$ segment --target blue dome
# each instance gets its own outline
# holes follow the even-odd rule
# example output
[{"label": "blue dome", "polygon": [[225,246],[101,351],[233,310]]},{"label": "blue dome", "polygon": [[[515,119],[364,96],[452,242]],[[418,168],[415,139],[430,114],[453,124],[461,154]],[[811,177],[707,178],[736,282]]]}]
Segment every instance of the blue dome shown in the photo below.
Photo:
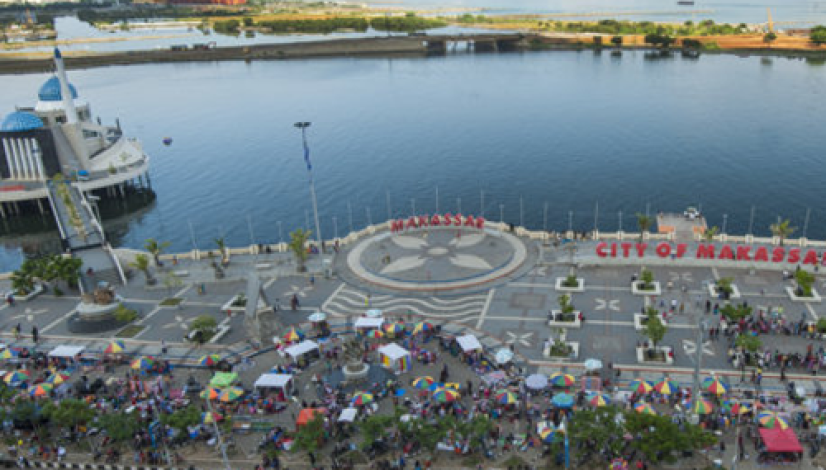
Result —
[{"label": "blue dome", "polygon": [[[62,101],[60,82],[57,76],[53,76],[42,85],[38,93],[39,99],[42,101]],[[78,96],[76,89],[72,84],[68,84],[73,98],[75,100]]]},{"label": "blue dome", "polygon": [[40,128],[44,126],[44,124],[41,119],[33,114],[26,112],[18,111],[7,115],[0,126],[0,130],[8,132],[26,131]]}]

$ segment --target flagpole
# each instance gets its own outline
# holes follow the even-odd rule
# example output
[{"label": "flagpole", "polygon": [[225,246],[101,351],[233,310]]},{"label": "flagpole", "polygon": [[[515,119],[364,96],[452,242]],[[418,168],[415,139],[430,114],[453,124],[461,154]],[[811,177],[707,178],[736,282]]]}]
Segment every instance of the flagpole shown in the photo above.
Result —
[{"label": "flagpole", "polygon": [[323,255],[323,244],[320,226],[317,202],[311,163],[309,157],[309,149],[306,137],[306,129],[312,124],[309,122],[297,122],[293,125],[297,128],[301,129],[303,146],[304,148],[304,156],[307,167],[309,178],[309,185],[315,225],[318,244],[319,253]]}]

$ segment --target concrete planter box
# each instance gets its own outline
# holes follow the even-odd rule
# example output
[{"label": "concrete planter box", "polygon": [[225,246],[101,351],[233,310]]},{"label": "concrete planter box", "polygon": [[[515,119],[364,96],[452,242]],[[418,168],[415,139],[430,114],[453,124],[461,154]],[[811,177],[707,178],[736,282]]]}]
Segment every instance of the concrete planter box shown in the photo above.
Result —
[{"label": "concrete planter box", "polygon": [[[223,313],[228,311],[232,313],[245,313],[246,309],[246,305],[244,306],[231,306],[238,298],[244,294],[237,294],[224,304],[222,305],[221,310]],[[260,309],[264,308],[265,306],[261,300],[259,300],[258,307]]]},{"label": "concrete planter box", "polygon": [[818,303],[822,301],[821,297],[816,290],[817,289],[812,288],[812,296],[808,297],[797,296],[795,293],[795,288],[788,286],[785,289],[790,298],[793,302],[810,303]]},{"label": "concrete planter box", "polygon": [[[563,328],[573,328],[577,329],[581,328],[581,322],[579,318],[580,311],[573,311],[574,321],[567,322],[565,321],[561,321],[549,320],[548,324],[550,327]],[[556,318],[557,315],[561,314],[561,311],[557,310],[552,310],[553,317]]]},{"label": "concrete planter box", "polygon": [[581,293],[585,291],[584,278],[577,278],[578,286],[576,287],[567,287],[563,285],[566,278],[561,277],[556,279],[555,287],[556,291],[570,293]]},{"label": "concrete planter box", "polygon": [[672,365],[674,362],[674,360],[669,353],[673,352],[673,348],[666,346],[659,346],[655,349],[659,352],[664,353],[665,361],[655,360],[649,360],[646,353],[649,348],[638,347],[636,350],[637,362],[641,364],[649,364]]},{"label": "concrete planter box", "polygon": [[[647,318],[647,315],[636,313],[634,315],[634,326],[637,331],[643,330],[644,326],[643,320]],[[660,314],[660,320],[666,328],[668,326],[668,322],[663,318],[662,314]]]},{"label": "concrete planter box", "polygon": [[639,289],[638,285],[642,284],[642,281],[636,281],[632,283],[632,294],[640,296],[659,296],[662,294],[661,285],[659,281],[654,281],[650,284],[653,284],[654,288],[647,290],[643,290]]},{"label": "concrete planter box", "polygon": [[550,356],[550,348],[545,348],[542,355],[552,361],[558,362],[562,362],[572,360],[576,360],[579,356],[579,342],[573,342],[565,341],[564,343],[571,348],[571,352],[568,356],[564,357],[560,356]]},{"label": "concrete planter box", "polygon": [[25,296],[14,293],[10,291],[3,296],[7,298],[9,294],[13,294],[14,301],[21,301],[25,302],[33,299],[45,291],[44,287],[40,284],[36,282],[32,291]]},{"label": "concrete planter box", "polygon": [[[709,295],[715,299],[719,299],[721,293],[718,289],[716,283],[709,283],[708,286]],[[739,289],[735,284],[731,283],[732,292],[728,300],[735,300],[741,298],[741,293]]]}]

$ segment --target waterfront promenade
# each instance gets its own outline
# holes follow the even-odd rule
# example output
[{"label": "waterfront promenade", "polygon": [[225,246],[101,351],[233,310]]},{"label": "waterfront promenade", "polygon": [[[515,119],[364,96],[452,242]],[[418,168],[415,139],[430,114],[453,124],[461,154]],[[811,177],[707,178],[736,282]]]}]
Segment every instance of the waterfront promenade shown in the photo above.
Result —
[{"label": "waterfront promenade", "polygon": [[[307,273],[298,274],[293,256],[281,245],[259,253],[258,246],[234,250],[223,278],[217,279],[206,253],[163,255],[164,267],[154,269],[159,284],[147,287],[140,273],[134,273],[128,285],[117,288],[126,305],[139,311],[138,333],[123,339],[130,355],[153,355],[167,359],[187,373],[206,381],[207,371],[196,367],[199,357],[214,351],[239,364],[251,359],[240,373],[246,385],[285,359],[272,350],[273,344],[252,339],[241,312],[227,314],[226,303],[245,290],[249,275],[260,277],[266,298],[280,308],[275,314],[282,327],[296,326],[310,332],[309,315],[318,311],[326,313],[333,333],[345,335],[353,330],[353,323],[369,309],[380,309],[387,320],[400,320],[410,324],[424,319],[442,327],[443,335],[473,334],[491,355],[505,347],[515,353],[512,363],[524,374],[583,373],[586,359],[598,359],[606,365],[601,378],[621,387],[636,379],[659,381],[666,376],[690,388],[700,348],[702,379],[712,374],[727,378],[736,394],[759,393],[785,398],[788,381],[793,381],[799,393],[814,398],[824,379],[805,366],[784,369],[786,382],[780,380],[779,368],[766,364],[759,385],[750,379],[753,367],[740,371],[730,363],[727,338],[709,339],[707,332],[721,327],[721,318],[713,309],[723,304],[708,288],[721,278],[733,277],[740,297],[733,302],[746,302],[772,319],[770,312],[781,312],[786,325],[816,321],[826,314],[823,302],[800,302],[792,299],[785,288],[792,285],[782,271],[794,271],[798,263],[766,263],[694,258],[699,241],[688,241],[685,260],[655,255],[656,244],[679,245],[664,235],[646,235],[646,257],[600,257],[599,243],[639,243],[639,234],[602,234],[599,241],[530,231],[489,222],[485,229],[429,228],[390,233],[388,224],[370,227],[328,245],[328,254],[310,256]],[[118,331],[89,335],[70,334],[66,321],[75,311],[79,297],[45,295],[1,307],[0,336],[10,345],[48,351],[59,345],[83,345],[89,352],[102,351]],[[667,332],[661,344],[673,348],[673,363],[642,363],[635,347],[645,340],[634,318],[646,305],[667,312]],[[579,292],[571,292],[573,306],[583,314],[581,323],[549,326],[549,311],[558,309],[559,281],[573,272],[585,282]],[[765,350],[796,354],[825,346],[822,338],[768,331],[760,336]],[[192,321],[201,314],[215,317],[222,335],[201,347],[184,340]],[[566,329],[565,340],[576,344],[576,357],[552,358],[543,353],[548,340],[559,335],[559,327]],[[630,285],[644,267],[649,268],[660,285],[660,295],[636,295]],[[257,460],[253,438],[237,438],[244,451],[234,456],[248,468]],[[308,375],[297,380],[301,398],[315,399]],[[189,456],[194,465],[210,468],[209,450]],[[815,290],[826,292],[825,278],[816,270]],[[27,333],[36,325],[41,339],[35,346]],[[11,328],[20,323],[24,337],[15,341]],[[714,245],[719,249],[735,237],[719,236]],[[458,366],[450,365],[463,381],[471,378]],[[277,422],[290,426],[290,415],[278,415]],[[813,242],[785,241],[789,249]],[[179,305],[163,305],[168,298],[183,299]],[[293,296],[301,303],[295,311],[289,307]],[[135,254],[122,250],[123,262]],[[447,461],[441,469],[458,464]]]}]

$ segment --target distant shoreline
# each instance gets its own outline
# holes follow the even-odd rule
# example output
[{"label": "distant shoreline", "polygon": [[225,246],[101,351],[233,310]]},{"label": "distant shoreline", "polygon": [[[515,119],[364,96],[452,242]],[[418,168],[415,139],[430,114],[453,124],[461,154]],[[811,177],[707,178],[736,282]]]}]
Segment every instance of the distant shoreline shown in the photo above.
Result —
[{"label": "distant shoreline", "polygon": [[[593,43],[593,35],[578,35],[567,37],[558,37],[539,34],[507,33],[493,32],[469,35],[410,36],[340,39],[295,43],[263,44],[240,46],[218,47],[206,50],[157,50],[70,54],[65,56],[66,66],[70,69],[84,69],[120,65],[197,62],[278,60],[343,57],[387,57],[441,55],[447,51],[446,41],[476,41],[475,52],[562,50],[600,50],[607,52],[618,50],[657,50],[635,38],[619,48],[607,45],[598,46]],[[752,48],[729,48],[688,50],[693,53],[705,53],[787,57],[820,60],[826,60],[826,49]],[[52,70],[51,58],[44,56],[28,56],[22,54],[9,57],[0,56],[0,74],[48,73]],[[671,52],[681,52],[681,48],[671,48]]]}]

